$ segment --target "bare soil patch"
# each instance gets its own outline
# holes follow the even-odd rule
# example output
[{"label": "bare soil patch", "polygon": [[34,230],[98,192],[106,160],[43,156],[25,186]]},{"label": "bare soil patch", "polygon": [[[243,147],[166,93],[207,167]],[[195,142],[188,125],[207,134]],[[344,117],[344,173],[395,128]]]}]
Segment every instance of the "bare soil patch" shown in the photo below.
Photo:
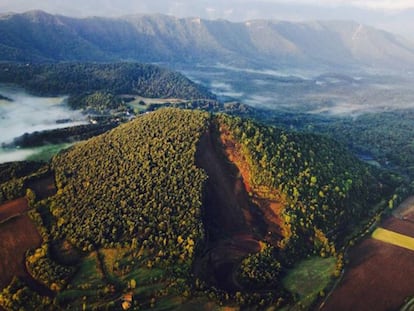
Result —
[{"label": "bare soil patch", "polygon": [[394,232],[406,235],[407,236],[414,238],[414,222],[410,222],[412,221],[398,219],[394,217],[389,218],[383,222],[382,227]]},{"label": "bare soil patch", "polygon": [[[396,246],[371,238],[367,238],[360,243],[349,252],[349,264],[346,269],[343,279],[327,301],[322,310],[385,310],[398,310],[406,298],[413,295],[414,283],[414,252],[410,250]],[[406,219],[390,217],[381,224],[382,228],[406,235],[410,237],[414,237],[414,223]],[[401,208],[399,212],[407,213],[411,211],[412,205]]]},{"label": "bare soil patch", "polygon": [[[206,230],[206,245],[194,264],[194,273],[210,283],[228,290],[237,290],[242,289],[234,277],[234,272],[242,259],[249,254],[260,250],[260,238],[266,231],[266,224],[261,213],[250,199],[241,175],[237,167],[226,157],[222,147],[218,140],[213,128],[209,130],[201,139],[198,147],[196,164],[205,170],[209,177],[206,183],[203,206],[204,215],[203,219]],[[208,271],[207,275],[201,275],[204,271]]]},{"label": "bare soil patch", "polygon": [[341,283],[333,293],[326,303],[322,310],[379,310],[397,310],[402,304],[405,298],[413,294],[414,284],[414,252],[369,238],[363,241],[349,253],[350,264]]},{"label": "bare soil patch", "polygon": [[25,269],[25,254],[26,250],[39,247],[41,243],[41,238],[36,227],[27,215],[20,215],[0,225],[0,248],[1,252],[0,261],[0,289],[8,285],[14,276],[19,276],[25,278],[30,278]]},{"label": "bare soil patch", "polygon": [[229,131],[225,127],[220,127],[220,142],[223,146],[223,151],[226,156],[235,166],[239,172],[242,181],[246,190],[251,196],[255,206],[254,213],[259,214],[266,226],[266,231],[262,239],[271,244],[277,246],[278,242],[283,238],[282,225],[283,222],[280,217],[284,207],[284,201],[279,193],[276,191],[263,186],[257,187],[250,184],[251,174],[247,159],[244,157],[241,145],[234,141]]},{"label": "bare soil patch", "polygon": [[11,217],[17,216],[27,211],[28,209],[28,203],[26,199],[27,198],[18,198],[20,199],[13,200],[0,205],[0,224],[8,219],[13,218]]}]

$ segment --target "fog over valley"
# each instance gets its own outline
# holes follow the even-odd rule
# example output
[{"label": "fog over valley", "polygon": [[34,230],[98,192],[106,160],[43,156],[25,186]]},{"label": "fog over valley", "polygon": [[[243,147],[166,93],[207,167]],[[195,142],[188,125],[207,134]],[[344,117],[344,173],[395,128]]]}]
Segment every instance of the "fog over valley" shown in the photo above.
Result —
[{"label": "fog over valley", "polygon": [[[4,85],[0,85],[0,93],[4,99],[0,99],[0,145],[12,143],[14,138],[28,133],[66,127],[88,123],[85,116],[79,111],[75,111],[68,108],[66,104],[66,96],[56,97],[39,97],[31,95],[19,88]],[[36,153],[37,148],[20,150],[0,147],[0,163],[10,161],[23,160],[28,156]]]},{"label": "fog over valley", "polygon": [[294,69],[290,74],[285,70],[268,70],[248,69],[220,66],[199,70],[183,70],[183,73],[200,83],[208,87],[224,101],[236,100],[254,107],[276,110],[291,111],[338,116],[353,116],[368,113],[374,113],[409,109],[414,108],[414,92],[412,88],[414,77],[409,73],[404,76],[393,74],[380,75],[363,72],[346,73],[322,72]]}]

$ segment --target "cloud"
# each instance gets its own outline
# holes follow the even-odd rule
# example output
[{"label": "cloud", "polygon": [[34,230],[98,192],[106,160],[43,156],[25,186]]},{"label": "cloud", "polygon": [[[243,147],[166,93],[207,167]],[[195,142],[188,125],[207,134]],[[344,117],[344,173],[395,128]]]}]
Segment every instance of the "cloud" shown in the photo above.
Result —
[{"label": "cloud", "polygon": [[[304,5],[326,7],[351,6],[366,9],[385,10],[401,10],[410,9],[414,8],[414,0],[260,0],[257,2],[263,2],[277,4]],[[242,2],[247,3],[252,2],[249,0],[241,0]]]}]

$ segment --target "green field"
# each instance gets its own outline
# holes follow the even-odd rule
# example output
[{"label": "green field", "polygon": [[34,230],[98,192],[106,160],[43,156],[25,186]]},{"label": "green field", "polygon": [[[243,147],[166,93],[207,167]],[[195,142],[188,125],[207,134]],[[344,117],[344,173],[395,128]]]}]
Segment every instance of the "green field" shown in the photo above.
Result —
[{"label": "green field", "polygon": [[331,282],[333,274],[335,270],[336,259],[333,257],[326,258],[314,257],[301,261],[301,262],[288,272],[287,276],[283,280],[283,284],[287,290],[291,292],[294,296],[298,297],[298,300],[294,306],[289,308],[289,310],[297,310],[308,309],[312,304]]}]

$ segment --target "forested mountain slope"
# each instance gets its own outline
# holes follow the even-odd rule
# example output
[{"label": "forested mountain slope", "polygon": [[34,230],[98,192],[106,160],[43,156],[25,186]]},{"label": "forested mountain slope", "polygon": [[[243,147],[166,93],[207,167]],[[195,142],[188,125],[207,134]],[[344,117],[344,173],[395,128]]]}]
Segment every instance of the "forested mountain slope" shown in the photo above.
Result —
[{"label": "forested mountain slope", "polygon": [[244,23],[234,23],[222,20],[209,21],[196,18],[181,19],[162,15],[140,15],[115,18],[105,18],[93,17],[80,19],[48,14],[39,10],[19,14],[5,14],[0,17],[0,60],[5,61],[36,62],[55,61],[110,61],[131,60],[143,62],[181,63],[188,64],[200,63],[213,65],[219,63],[229,64],[241,66],[248,65],[272,67],[285,65],[306,67],[315,66],[323,66],[329,68],[364,66],[373,67],[396,68],[414,67],[414,47],[407,41],[392,34],[353,22],[322,21],[301,23],[266,20],[248,21]]},{"label": "forested mountain slope", "polygon": [[[293,299],[281,284],[284,269],[308,255],[339,256],[340,249],[374,217],[380,213],[393,194],[393,185],[381,185],[378,174],[363,164],[336,143],[319,136],[296,134],[225,115],[213,115],[203,112],[168,108],[143,115],[106,133],[76,145],[54,157],[51,166],[58,192],[47,200],[38,200],[30,193],[30,199],[34,207],[32,214],[43,236],[43,246],[35,252],[29,252],[26,260],[33,277],[45,284],[55,293],[56,300],[40,299],[46,307],[52,304],[61,308],[80,308],[82,303],[92,307],[117,306],[121,293],[132,292],[135,305],[145,309],[155,304],[155,298],[162,303],[192,305],[199,297],[228,305],[257,306],[287,304]],[[3,291],[0,301],[3,306],[26,305],[31,290],[23,283],[14,283]],[[12,294],[24,287],[18,294],[24,296],[15,301]],[[99,273],[95,275],[92,271],[95,260]]]},{"label": "forested mountain slope", "polygon": [[8,83],[15,84],[33,93],[41,95],[73,95],[90,94],[98,92],[116,95],[127,94],[139,95],[145,97],[174,98],[189,99],[214,98],[214,95],[204,88],[191,81],[183,75],[155,65],[132,63],[115,63],[111,64],[79,63],[41,64],[0,64],[0,83]]}]

